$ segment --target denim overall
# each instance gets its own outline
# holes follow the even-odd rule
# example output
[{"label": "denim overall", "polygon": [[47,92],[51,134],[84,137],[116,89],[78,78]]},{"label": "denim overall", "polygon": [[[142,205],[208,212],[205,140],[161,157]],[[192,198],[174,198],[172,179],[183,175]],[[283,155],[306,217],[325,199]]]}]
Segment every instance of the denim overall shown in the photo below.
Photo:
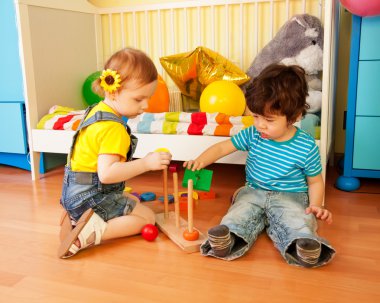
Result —
[{"label": "denim overall", "polygon": [[60,201],[62,205],[74,220],[78,221],[81,216],[87,209],[92,208],[103,220],[107,221],[113,218],[131,213],[137,203],[123,194],[125,186],[125,181],[112,184],[101,184],[97,173],[85,172],[75,172],[71,170],[71,157],[77,137],[80,131],[90,125],[99,121],[113,121],[118,122],[124,125],[131,139],[131,145],[128,153],[126,157],[126,161],[130,161],[137,145],[137,138],[131,134],[129,126],[125,124],[123,120],[111,113],[102,111],[96,112],[93,116],[86,120],[85,119],[90,111],[95,106],[93,105],[86,110],[84,117],[78,129],[74,135],[72,144],[68,158],[68,162],[65,168],[62,193]]}]

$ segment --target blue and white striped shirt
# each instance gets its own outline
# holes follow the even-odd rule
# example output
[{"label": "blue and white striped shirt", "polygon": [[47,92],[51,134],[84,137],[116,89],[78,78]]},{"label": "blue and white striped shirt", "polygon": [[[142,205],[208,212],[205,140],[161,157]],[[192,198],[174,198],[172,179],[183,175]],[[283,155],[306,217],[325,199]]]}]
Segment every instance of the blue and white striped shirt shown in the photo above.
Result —
[{"label": "blue and white striped shirt", "polygon": [[317,176],[322,170],[318,146],[316,144],[314,138],[304,131],[298,128],[294,136],[290,140],[283,142],[278,142],[268,139],[262,138],[253,125],[241,131],[231,138],[233,145],[239,150],[248,152],[246,163],[246,177],[247,185],[254,188],[260,188],[266,190],[293,192],[307,192],[308,188],[306,176]]}]

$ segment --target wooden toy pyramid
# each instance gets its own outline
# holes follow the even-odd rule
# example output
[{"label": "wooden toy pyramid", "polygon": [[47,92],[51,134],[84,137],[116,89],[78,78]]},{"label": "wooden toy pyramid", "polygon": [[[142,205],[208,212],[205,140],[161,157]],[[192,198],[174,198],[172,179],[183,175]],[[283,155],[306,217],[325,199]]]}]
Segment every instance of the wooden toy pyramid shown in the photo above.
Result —
[{"label": "wooden toy pyramid", "polygon": [[[192,196],[193,186],[193,182],[187,182],[188,192],[188,222],[180,217],[178,186],[178,176],[177,171],[173,171],[174,200],[174,204],[175,212],[168,212],[168,192],[167,185],[168,173],[166,168],[163,173],[164,185],[164,213],[156,214],[156,223],[160,230],[165,234],[176,244],[183,250],[188,253],[199,252],[199,247],[207,238],[198,230],[193,227],[193,200]],[[199,234],[198,240],[189,241],[184,238],[184,233],[193,233],[195,229]]]}]

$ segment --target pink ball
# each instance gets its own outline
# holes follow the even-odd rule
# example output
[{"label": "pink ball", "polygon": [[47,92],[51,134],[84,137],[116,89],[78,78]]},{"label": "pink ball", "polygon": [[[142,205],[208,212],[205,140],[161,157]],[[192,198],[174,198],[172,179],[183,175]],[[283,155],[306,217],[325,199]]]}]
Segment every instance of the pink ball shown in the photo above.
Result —
[{"label": "pink ball", "polygon": [[143,238],[148,241],[154,241],[158,235],[158,229],[155,225],[151,224],[146,224],[142,229],[141,233]]},{"label": "pink ball", "polygon": [[364,17],[369,16],[375,16],[380,14],[380,0],[340,0],[341,3],[347,10],[356,15]]}]

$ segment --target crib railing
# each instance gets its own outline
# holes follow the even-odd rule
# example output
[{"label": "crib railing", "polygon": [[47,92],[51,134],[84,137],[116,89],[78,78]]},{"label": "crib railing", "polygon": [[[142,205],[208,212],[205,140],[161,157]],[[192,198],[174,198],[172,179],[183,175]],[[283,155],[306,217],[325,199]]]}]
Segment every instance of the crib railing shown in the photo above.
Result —
[{"label": "crib railing", "polygon": [[[257,54],[273,37],[282,25],[292,16],[296,14],[307,13],[317,16],[323,21],[324,1],[320,0],[210,0],[206,1],[189,1],[144,5],[138,5],[122,7],[100,8],[100,24],[102,42],[99,50],[104,60],[117,50],[123,47],[130,46],[144,50],[155,62],[164,79],[169,80],[159,62],[160,57],[178,53],[188,52],[199,46],[208,47],[232,61],[243,70],[247,69]],[[104,62],[99,62],[101,67]]]},{"label": "crib railing", "polygon": [[169,111],[172,112],[178,112],[183,110],[182,101],[182,95],[180,90],[174,87],[170,87],[172,88],[169,88]]}]

